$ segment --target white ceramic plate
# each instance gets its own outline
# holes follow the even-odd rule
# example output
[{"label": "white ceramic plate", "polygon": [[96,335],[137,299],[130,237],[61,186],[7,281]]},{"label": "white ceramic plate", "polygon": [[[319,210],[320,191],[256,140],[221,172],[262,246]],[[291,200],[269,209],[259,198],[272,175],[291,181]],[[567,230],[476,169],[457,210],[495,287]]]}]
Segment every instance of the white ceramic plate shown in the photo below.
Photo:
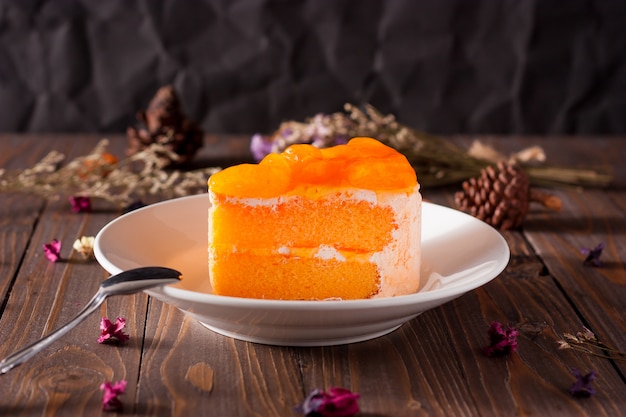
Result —
[{"label": "white ceramic plate", "polygon": [[447,302],[492,280],[506,267],[510,255],[508,246],[502,236],[490,226],[464,213],[445,207],[427,203],[423,204],[422,241],[422,285],[417,293],[390,298],[336,301],[293,301],[250,299],[212,295],[208,276],[207,255],[207,212],[209,205],[208,194],[175,199],[148,206],[121,216],[104,227],[96,237],[94,250],[97,261],[111,274],[142,266],[167,266],[181,271],[184,277],[182,283],[146,291],[153,297],[175,306],[215,332],[238,339],[259,343],[288,346],[318,346],[342,344],[363,341],[389,333],[423,312]]}]

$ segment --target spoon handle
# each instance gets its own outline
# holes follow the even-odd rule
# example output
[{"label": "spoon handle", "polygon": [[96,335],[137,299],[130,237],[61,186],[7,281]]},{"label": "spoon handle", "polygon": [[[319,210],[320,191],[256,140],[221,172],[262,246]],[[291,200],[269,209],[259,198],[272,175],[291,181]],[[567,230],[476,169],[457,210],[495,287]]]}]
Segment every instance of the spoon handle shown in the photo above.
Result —
[{"label": "spoon handle", "polygon": [[24,362],[57,340],[77,325],[93,312],[95,312],[107,297],[106,292],[98,291],[85,307],[68,323],[45,336],[41,339],[13,354],[0,361],[0,374],[8,373],[8,371]]}]

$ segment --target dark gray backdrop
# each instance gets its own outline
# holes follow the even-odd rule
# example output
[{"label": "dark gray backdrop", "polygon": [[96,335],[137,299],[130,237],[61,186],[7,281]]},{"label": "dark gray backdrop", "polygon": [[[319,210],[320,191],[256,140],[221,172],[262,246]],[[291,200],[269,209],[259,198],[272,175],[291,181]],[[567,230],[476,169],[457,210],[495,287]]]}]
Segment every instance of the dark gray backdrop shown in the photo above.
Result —
[{"label": "dark gray backdrop", "polygon": [[626,134],[626,0],[142,0],[0,0],[0,131],[70,132],[74,131],[117,132],[134,123],[134,113],[145,106],[158,87],[172,82],[179,92],[187,114],[198,121],[206,131],[238,133],[271,132],[285,119],[301,119],[319,112],[340,111],[344,102],[370,102],[384,112],[394,112],[403,123],[434,133]]}]

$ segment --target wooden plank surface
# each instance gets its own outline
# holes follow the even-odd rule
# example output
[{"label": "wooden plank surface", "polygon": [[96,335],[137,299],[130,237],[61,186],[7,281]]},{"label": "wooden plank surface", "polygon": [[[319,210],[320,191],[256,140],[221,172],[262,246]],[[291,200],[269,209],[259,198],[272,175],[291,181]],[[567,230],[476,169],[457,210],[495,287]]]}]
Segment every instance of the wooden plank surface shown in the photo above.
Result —
[{"label": "wooden plank surface", "polygon": [[[72,213],[68,199],[64,198],[46,203],[41,214],[37,220],[20,269],[0,320],[2,332],[2,355],[6,356],[18,347],[27,345],[70,320],[96,291],[99,284],[107,275],[94,261],[86,262],[70,249],[74,239],[84,235],[93,235],[111,219],[111,213]],[[46,415],[89,415],[95,410],[99,410],[100,399],[99,384],[117,374],[119,378],[137,379],[147,298],[144,294],[125,301],[121,309],[119,301],[113,300],[102,307],[102,315],[108,315],[107,310],[120,310],[115,313],[139,325],[130,327],[131,341],[124,350],[108,349],[98,344],[100,315],[93,315],[66,336],[23,365],[15,369],[0,382],[10,384],[4,388],[9,400],[3,405],[7,415],[33,415],[31,410],[43,409]],[[92,140],[61,141],[58,137],[35,137],[32,145],[49,142],[46,151],[54,149],[67,155],[67,159],[86,154],[96,143]],[[53,264],[45,259],[41,246],[55,238],[63,241],[62,260]],[[23,148],[30,167],[37,161],[30,158],[29,147]],[[17,200],[25,197],[13,194]],[[129,392],[134,392],[134,386],[130,386]],[[46,152],[38,152],[39,158]],[[128,365],[130,372],[125,372]]]},{"label": "wooden plank surface", "polygon": [[[441,307],[426,312],[387,336],[352,345],[312,348],[273,347],[234,340],[214,333],[172,307],[142,295],[110,299],[101,309],[101,316],[126,316],[130,342],[122,346],[104,346],[97,343],[100,316],[96,314],[36,358],[0,378],[3,399],[0,403],[0,415],[32,416],[51,415],[99,415],[101,394],[97,386],[106,380],[128,379],[129,387],[122,399],[126,407],[124,415],[155,416],[222,415],[237,416],[295,416],[293,409],[312,389],[340,386],[359,392],[363,416],[620,416],[626,408],[625,362],[613,361],[558,348],[557,341],[565,331],[574,333],[587,325],[600,339],[626,351],[626,275],[623,260],[626,254],[626,197],[620,184],[626,184],[623,138],[571,138],[481,137],[507,154],[538,143],[545,147],[550,162],[566,165],[610,164],[615,170],[618,185],[610,190],[556,189],[564,208],[557,213],[534,207],[521,230],[502,233],[511,248],[511,263],[497,279]],[[97,263],[84,261],[69,249],[75,237],[94,234],[121,212],[103,205],[92,213],[72,213],[66,200],[47,202],[39,197],[0,193],[0,294],[3,300],[0,321],[0,355],[6,355],[66,322],[88,300],[106,274]],[[0,168],[24,168],[32,165],[48,151],[56,148],[72,157],[87,153],[100,138],[96,135],[0,135]],[[250,160],[246,137],[208,136],[207,144],[195,161],[196,167],[221,165]],[[486,329],[493,320],[510,323],[520,329],[518,352],[508,357],[488,358],[480,352],[487,342]],[[596,396],[575,400],[568,392],[574,368],[598,371]],[[602,241],[607,244],[603,269],[584,266],[579,248],[592,246]],[[63,240],[66,260],[52,265],[45,259],[40,246],[55,237]],[[452,206],[455,186],[423,190],[424,197],[436,203]],[[113,151],[121,155],[126,144],[123,136],[110,137]],[[473,138],[460,137],[453,139],[467,146]]]}]

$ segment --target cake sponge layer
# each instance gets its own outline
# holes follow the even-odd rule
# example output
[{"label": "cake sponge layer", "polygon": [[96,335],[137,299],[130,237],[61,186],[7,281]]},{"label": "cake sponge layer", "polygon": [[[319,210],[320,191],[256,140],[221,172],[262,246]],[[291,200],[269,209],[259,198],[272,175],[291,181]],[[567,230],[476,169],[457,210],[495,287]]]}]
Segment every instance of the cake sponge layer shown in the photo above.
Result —
[{"label": "cake sponge layer", "polygon": [[220,202],[214,200],[209,232],[215,244],[237,247],[264,247],[277,248],[281,246],[296,248],[313,248],[323,245],[330,245],[340,250],[367,251],[380,251],[391,242],[393,233],[398,227],[392,207],[378,205],[369,201],[354,199],[355,192],[336,193],[315,200],[297,196],[282,198],[260,204],[257,200],[243,199]]},{"label": "cake sponge layer", "polygon": [[314,257],[302,257],[277,253],[263,255],[249,253],[231,252],[212,249],[209,254],[214,266],[211,273],[221,278],[213,281],[213,289],[215,293],[233,296],[267,299],[318,300],[337,298],[340,294],[342,299],[350,299],[367,298],[378,292],[377,281],[370,278],[377,276],[376,268],[373,264],[356,259],[348,260],[326,259]]}]

